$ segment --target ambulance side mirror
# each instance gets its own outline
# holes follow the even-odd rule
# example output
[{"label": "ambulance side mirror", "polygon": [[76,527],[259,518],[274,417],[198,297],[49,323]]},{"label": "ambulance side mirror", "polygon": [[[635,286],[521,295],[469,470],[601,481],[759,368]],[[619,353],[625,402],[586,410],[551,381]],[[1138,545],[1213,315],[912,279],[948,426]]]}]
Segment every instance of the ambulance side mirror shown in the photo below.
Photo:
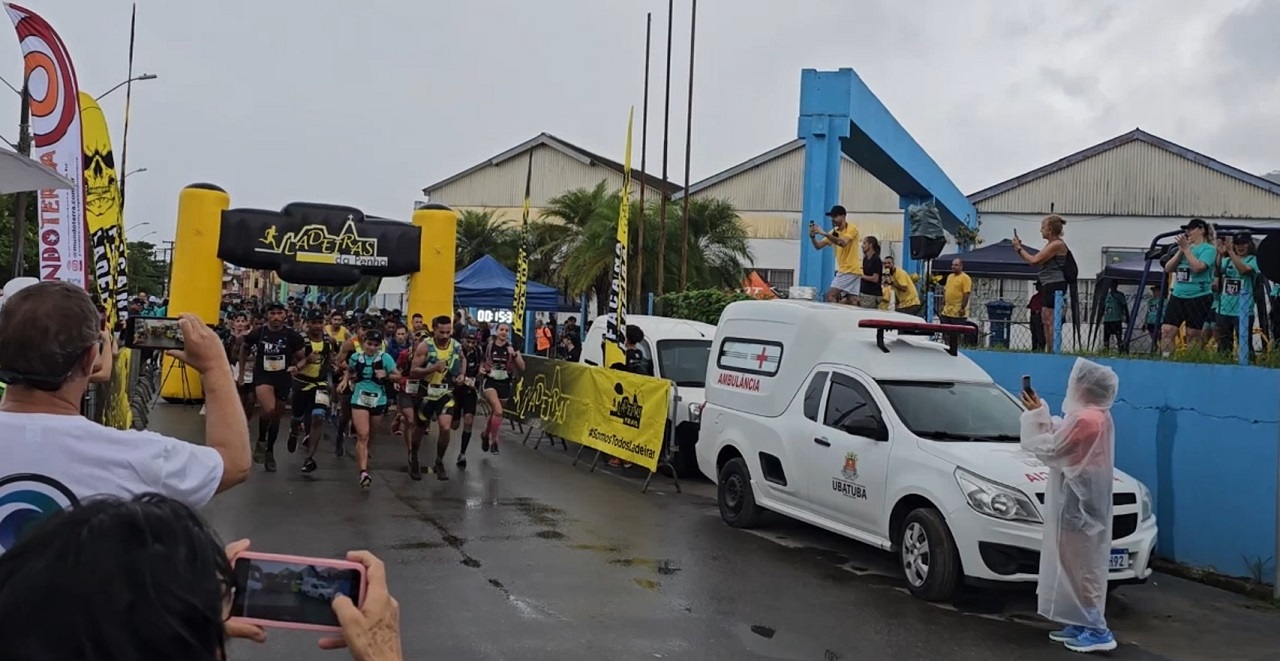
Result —
[{"label": "ambulance side mirror", "polygon": [[845,423],[843,431],[851,435],[864,437],[879,441],[889,441],[889,433],[886,425],[877,417],[869,416]]}]

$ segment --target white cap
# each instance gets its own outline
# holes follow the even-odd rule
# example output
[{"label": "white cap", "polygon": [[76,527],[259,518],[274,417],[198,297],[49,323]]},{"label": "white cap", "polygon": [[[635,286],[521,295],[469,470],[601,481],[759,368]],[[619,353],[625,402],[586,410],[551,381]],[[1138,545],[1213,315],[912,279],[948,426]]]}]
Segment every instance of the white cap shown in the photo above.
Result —
[{"label": "white cap", "polygon": [[39,279],[32,277],[19,277],[11,280],[4,285],[3,290],[3,298],[0,298],[0,305],[12,295],[25,288],[40,283]]}]

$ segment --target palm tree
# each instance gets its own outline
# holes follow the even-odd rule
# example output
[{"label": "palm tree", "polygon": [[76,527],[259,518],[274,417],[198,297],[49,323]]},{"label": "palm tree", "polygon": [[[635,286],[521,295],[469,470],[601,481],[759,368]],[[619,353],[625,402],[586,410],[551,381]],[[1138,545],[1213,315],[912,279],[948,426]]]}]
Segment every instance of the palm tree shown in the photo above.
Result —
[{"label": "palm tree", "polygon": [[463,210],[459,216],[457,227],[457,242],[455,268],[461,270],[486,255],[490,255],[509,268],[514,270],[518,258],[519,244],[519,232],[500,219],[496,218],[494,210]]}]

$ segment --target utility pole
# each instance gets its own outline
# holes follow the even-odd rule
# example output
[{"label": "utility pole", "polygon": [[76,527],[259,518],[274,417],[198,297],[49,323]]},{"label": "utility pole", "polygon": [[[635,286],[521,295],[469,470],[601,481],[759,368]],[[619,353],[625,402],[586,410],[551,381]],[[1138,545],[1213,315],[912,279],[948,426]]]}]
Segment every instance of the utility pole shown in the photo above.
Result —
[{"label": "utility pole", "polygon": [[[665,91],[663,147],[661,177],[665,187],[668,175],[668,162],[670,119],[671,69],[673,28],[674,0],[669,0]],[[668,192],[664,189],[660,193],[660,228],[657,259],[656,290],[659,297],[665,294],[664,280],[665,276],[665,254],[666,248]]]},{"label": "utility pole", "polygon": [[689,192],[691,164],[691,147],[693,108],[695,50],[697,0],[692,0],[688,92],[688,102],[686,130],[685,178],[684,182],[680,276],[680,288],[682,292],[687,289],[690,206]]},{"label": "utility pole", "polygon": [[645,200],[647,171],[647,138],[650,80],[652,13],[647,13],[645,53],[641,148],[639,208],[639,224],[637,234],[636,265],[636,276],[634,290],[634,303],[630,310],[639,310],[643,301],[644,243],[646,224]]},{"label": "utility pole", "polygon": [[[24,191],[16,193],[14,200],[13,218],[12,265],[11,278],[21,277],[24,271],[25,233],[27,197],[28,193]],[[21,95],[21,103],[18,146],[18,153],[29,158],[31,151],[30,120],[30,97],[26,73],[24,79]]]}]

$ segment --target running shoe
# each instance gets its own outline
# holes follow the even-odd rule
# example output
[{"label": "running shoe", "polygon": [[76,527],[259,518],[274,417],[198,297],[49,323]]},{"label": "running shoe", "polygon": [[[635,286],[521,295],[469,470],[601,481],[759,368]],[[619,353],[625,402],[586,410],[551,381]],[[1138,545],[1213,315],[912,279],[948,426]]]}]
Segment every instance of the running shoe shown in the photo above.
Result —
[{"label": "running shoe", "polygon": [[309,474],[315,471],[319,467],[313,458],[307,458],[302,465],[301,472],[305,474]]},{"label": "running shoe", "polygon": [[360,473],[359,484],[361,491],[368,491],[371,487],[372,482],[371,478],[367,471],[363,471]]},{"label": "running shoe", "polygon": [[292,454],[296,451],[298,444],[297,430],[291,430],[287,440],[287,451]]},{"label": "running shoe", "polygon": [[411,456],[408,461],[408,473],[410,478],[416,481],[421,480],[422,475],[419,461],[417,457]]},{"label": "running shoe", "polygon": [[1077,625],[1070,625],[1061,630],[1054,631],[1049,633],[1049,640],[1062,643],[1075,639],[1083,632],[1084,628]]},{"label": "running shoe", "polygon": [[277,468],[276,460],[272,451],[265,454],[264,463],[264,467],[267,472],[272,473],[276,472]]},{"label": "running shoe", "polygon": [[499,447],[496,441],[490,445],[490,454],[495,455],[499,455]]},{"label": "running shoe", "polygon": [[481,452],[490,452],[490,447],[489,439],[487,434],[481,434]]},{"label": "running shoe", "polygon": [[446,481],[450,478],[446,474],[443,462],[438,460],[434,465],[432,469],[439,481]]},{"label": "running shoe", "polygon": [[1107,629],[1085,628],[1074,640],[1064,641],[1067,649],[1076,652],[1085,653],[1114,651],[1118,645],[1111,631]]},{"label": "running shoe", "polygon": [[253,451],[253,462],[259,464],[263,464],[266,451],[265,439],[258,439],[255,443]]},{"label": "running shoe", "polygon": [[465,469],[467,466],[467,461],[464,455],[459,455],[459,456],[456,462],[456,466],[461,469]]}]

